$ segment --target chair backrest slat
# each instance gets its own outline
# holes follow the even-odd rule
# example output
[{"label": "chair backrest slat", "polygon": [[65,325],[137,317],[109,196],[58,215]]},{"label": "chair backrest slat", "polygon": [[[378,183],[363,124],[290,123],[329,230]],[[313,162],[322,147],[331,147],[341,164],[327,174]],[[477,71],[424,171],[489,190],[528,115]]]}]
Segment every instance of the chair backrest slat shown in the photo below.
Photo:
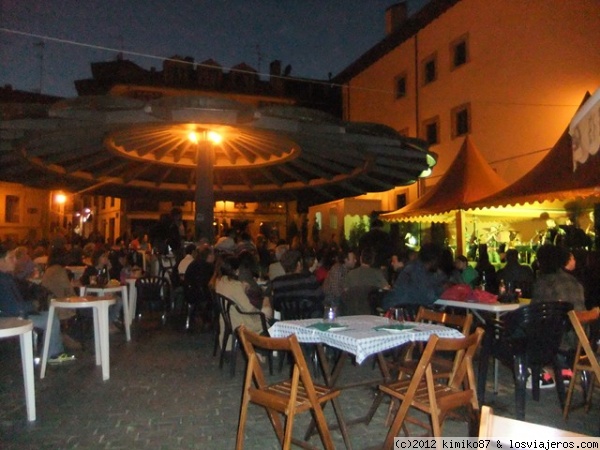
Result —
[{"label": "chair backrest slat", "polygon": [[439,324],[455,328],[462,332],[465,336],[469,335],[473,320],[473,315],[470,313],[463,315],[454,314],[446,312],[432,310],[421,306],[417,314],[415,321],[419,322]]},{"label": "chair backrest slat", "polygon": [[[287,351],[291,353],[293,358],[292,381],[292,388],[297,390],[298,382],[301,382],[312,404],[317,402],[314,385],[302,350],[295,334],[289,336],[284,338],[274,338],[261,336],[248,330],[243,326],[240,326],[237,331],[244,350],[248,356],[252,355],[256,358],[256,348],[260,348],[272,351]],[[265,378],[262,368],[259,363],[255,363],[249,368],[253,373],[254,379],[259,389],[265,386]]]},{"label": "chair backrest slat", "polygon": [[589,311],[575,311],[573,310],[568,313],[568,316],[578,339],[578,347],[576,357],[577,359],[581,354],[582,349],[590,364],[598,380],[600,380],[600,365],[583,326],[589,325],[594,322],[599,320],[600,316],[600,308],[597,307]]}]

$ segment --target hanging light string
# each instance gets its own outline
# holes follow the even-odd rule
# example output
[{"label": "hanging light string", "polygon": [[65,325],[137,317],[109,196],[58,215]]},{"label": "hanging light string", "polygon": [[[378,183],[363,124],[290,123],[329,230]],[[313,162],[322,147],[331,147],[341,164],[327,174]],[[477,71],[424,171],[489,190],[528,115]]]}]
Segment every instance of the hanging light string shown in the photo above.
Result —
[{"label": "hanging light string", "polygon": [[[192,66],[209,68],[214,69],[213,65],[187,61],[179,59],[167,58],[151,54],[92,44],[83,43],[78,41],[66,39],[0,27],[0,32],[39,39],[57,43],[110,52],[117,54],[123,54],[155,60],[163,62],[166,61],[176,62],[180,64],[188,64]],[[395,94],[390,90],[365,86],[360,86],[337,83],[331,81],[310,79],[306,77],[293,77],[282,75],[278,75],[228,67],[222,67],[225,70],[236,73],[242,73],[286,80],[293,80],[296,82],[304,82],[319,85],[342,88],[357,91],[387,94]],[[475,100],[471,103],[523,106],[558,107],[576,107],[580,104],[527,103],[519,102],[515,102],[483,100]]]}]

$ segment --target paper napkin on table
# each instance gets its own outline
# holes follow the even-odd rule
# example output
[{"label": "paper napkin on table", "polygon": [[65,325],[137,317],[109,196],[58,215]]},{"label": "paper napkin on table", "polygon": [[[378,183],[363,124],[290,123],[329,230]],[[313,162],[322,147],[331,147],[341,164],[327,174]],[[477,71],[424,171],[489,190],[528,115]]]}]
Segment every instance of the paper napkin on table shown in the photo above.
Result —
[{"label": "paper napkin on table", "polygon": [[307,328],[312,328],[316,329],[320,331],[326,331],[337,328],[348,328],[346,327],[348,326],[335,323],[318,322],[311,325],[307,326]]}]

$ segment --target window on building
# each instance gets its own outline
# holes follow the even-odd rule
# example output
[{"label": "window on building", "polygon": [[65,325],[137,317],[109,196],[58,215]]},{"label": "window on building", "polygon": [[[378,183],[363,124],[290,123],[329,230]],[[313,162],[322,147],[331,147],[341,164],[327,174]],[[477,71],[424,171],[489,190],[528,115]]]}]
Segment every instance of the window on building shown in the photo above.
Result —
[{"label": "window on building", "polygon": [[463,136],[471,132],[471,121],[470,104],[463,104],[452,109],[451,113],[452,129],[452,138]]},{"label": "window on building", "polygon": [[454,69],[463,65],[467,63],[469,59],[468,48],[468,35],[464,35],[452,42],[450,46],[450,54],[452,59],[451,64],[451,69]]},{"label": "window on building", "polygon": [[431,83],[437,79],[437,56],[435,53],[423,61],[423,84],[425,85]]},{"label": "window on building", "polygon": [[319,230],[322,230],[323,228],[323,224],[322,213],[320,212],[316,212],[315,215],[315,222],[318,226]]},{"label": "window on building", "polygon": [[330,208],[329,211],[329,225],[331,230],[337,230],[338,225],[337,214],[337,208]]},{"label": "window on building", "polygon": [[407,78],[405,74],[404,74],[397,76],[395,79],[395,93],[396,99],[403,98],[407,95]]},{"label": "window on building", "polygon": [[422,129],[423,129],[422,134],[429,145],[434,145],[439,143],[439,117],[435,117],[424,121]]},{"label": "window on building", "polygon": [[20,223],[20,200],[19,196],[7,195],[5,201],[5,223]]},{"label": "window on building", "polygon": [[404,208],[403,207],[407,205],[406,193],[402,193],[404,194],[399,194],[396,196],[396,200],[397,204],[396,205],[396,209]]}]

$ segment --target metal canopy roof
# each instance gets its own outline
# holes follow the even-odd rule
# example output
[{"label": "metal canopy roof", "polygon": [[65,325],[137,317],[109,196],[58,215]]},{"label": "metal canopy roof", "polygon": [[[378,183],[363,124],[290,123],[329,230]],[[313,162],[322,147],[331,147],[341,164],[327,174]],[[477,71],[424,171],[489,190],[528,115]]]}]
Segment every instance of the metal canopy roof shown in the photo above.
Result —
[{"label": "metal canopy roof", "polygon": [[223,137],[222,142],[213,146],[215,200],[250,201],[297,200],[305,206],[370,192],[383,191],[415,182],[421,173],[435,164],[435,155],[429,152],[425,141],[403,137],[391,128],[382,125],[344,122],[322,112],[287,106],[273,106],[255,109],[239,103],[210,97],[169,97],[147,102],[117,96],[96,96],[71,99],[54,103],[42,118],[37,107],[34,116],[30,105],[0,105],[1,123],[0,179],[40,187],[121,197],[157,195],[164,199],[193,200],[196,181],[196,152],[207,150],[208,144],[195,144],[187,137],[192,132],[199,136],[209,132],[217,132]]}]

